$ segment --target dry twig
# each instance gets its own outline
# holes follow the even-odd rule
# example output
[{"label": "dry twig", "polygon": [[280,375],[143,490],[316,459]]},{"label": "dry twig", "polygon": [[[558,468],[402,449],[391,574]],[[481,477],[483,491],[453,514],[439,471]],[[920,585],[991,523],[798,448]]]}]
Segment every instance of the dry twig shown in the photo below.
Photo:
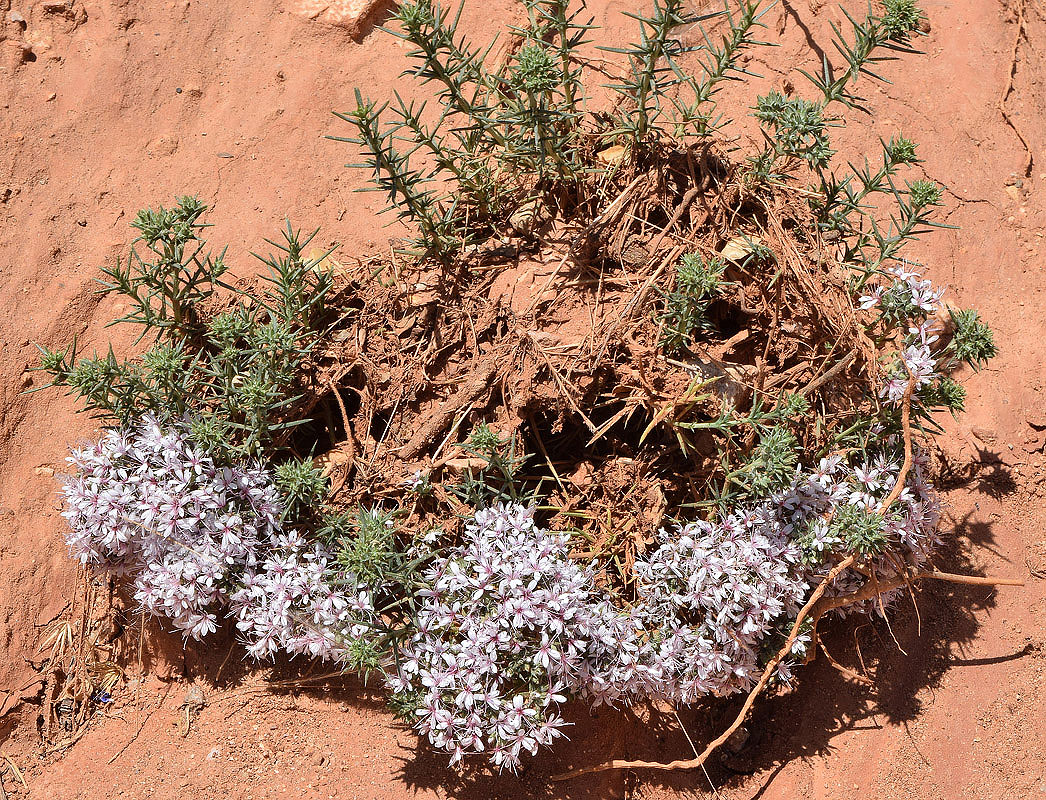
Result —
[{"label": "dry twig", "polygon": [[488,389],[498,373],[500,362],[498,354],[492,353],[487,362],[471,374],[457,392],[421,426],[399,454],[400,458],[405,461],[410,461],[420,456],[427,446],[441,434],[454,420],[459,410],[476,401]]}]

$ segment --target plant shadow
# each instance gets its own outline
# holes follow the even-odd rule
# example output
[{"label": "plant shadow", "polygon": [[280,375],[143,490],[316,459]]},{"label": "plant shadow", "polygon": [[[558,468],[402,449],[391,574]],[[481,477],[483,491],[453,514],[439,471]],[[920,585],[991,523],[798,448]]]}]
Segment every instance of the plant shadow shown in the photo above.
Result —
[{"label": "plant shadow", "polygon": [[[400,750],[398,779],[412,791],[438,791],[455,800],[530,797],[564,798],[625,797],[636,784],[660,787],[702,798],[721,788],[744,789],[761,798],[785,766],[794,761],[832,754],[839,734],[911,723],[929,703],[948,669],[977,668],[1024,656],[1028,649],[975,659],[965,655],[979,628],[978,616],[995,605],[993,587],[926,582],[913,594],[899,594],[886,618],[855,616],[822,622],[823,644],[836,662],[871,679],[869,686],[855,681],[821,656],[800,671],[795,686],[759,700],[740,734],[712,756],[703,771],[605,771],[565,782],[554,776],[613,758],[662,762],[688,758],[728,726],[740,709],[743,697],[714,700],[677,712],[640,705],[630,709],[588,708],[575,702],[565,710],[569,737],[525,765],[518,774],[493,774],[480,758],[458,771],[447,768],[446,755],[417,739]],[[146,632],[142,667],[146,672],[165,666],[168,677],[201,683],[218,693],[244,689],[261,694],[299,694],[388,713],[379,682],[336,673],[318,662],[282,659],[271,665],[261,681],[259,665],[245,659],[231,626],[221,629],[205,646],[186,642],[152,624]],[[967,553],[956,543],[961,534],[975,547],[992,549],[995,540],[991,522],[975,520],[972,509],[955,522],[955,533],[936,559],[940,568],[963,573],[977,572]],[[953,475],[945,481],[946,488],[967,490],[969,507],[977,507],[977,495],[992,497],[1007,493],[1013,480],[1005,464],[981,462],[960,480]]]}]

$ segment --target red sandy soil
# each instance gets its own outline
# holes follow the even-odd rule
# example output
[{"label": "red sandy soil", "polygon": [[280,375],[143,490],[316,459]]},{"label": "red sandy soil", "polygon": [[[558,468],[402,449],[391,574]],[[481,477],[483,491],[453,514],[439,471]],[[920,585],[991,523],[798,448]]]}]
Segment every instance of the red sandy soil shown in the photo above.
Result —
[{"label": "red sandy soil", "polygon": [[[350,681],[274,692],[261,689],[268,672],[232,661],[217,678],[231,638],[202,652],[152,626],[145,637],[145,678],[132,677],[106,713],[66,752],[44,754],[37,729],[43,714],[35,670],[42,633],[73,599],[76,572],[64,549],[53,471],[61,471],[68,444],[94,435],[93,424],[56,393],[22,394],[37,385],[34,341],[58,347],[77,334],[87,347],[104,345],[115,306],[92,295],[97,268],[123,252],[135,210],[193,192],[214,205],[212,243],[230,243],[230,260],[249,268],[248,250],[275,233],[286,215],[352,254],[387,252],[391,230],[375,217],[381,198],[354,192],[363,176],[340,167],[352,154],[321,135],[347,133],[329,111],[350,108],[354,85],[380,98],[402,82],[403,48],[382,33],[336,26],[338,4],[256,2],[76,0],[68,14],[41,0],[0,0],[0,677],[6,697],[0,720],[0,741],[37,798],[500,798],[707,797],[752,798],[1046,798],[1046,726],[1043,713],[1046,540],[1046,371],[1043,226],[1046,216],[1046,20],[1039,0],[927,0],[926,54],[884,66],[894,84],[865,85],[872,115],[839,141],[845,151],[900,131],[920,142],[927,173],[949,185],[947,221],[961,229],[934,234],[912,251],[960,304],[977,306],[996,331],[1002,355],[970,381],[969,414],[947,425],[943,487],[958,545],[946,567],[1027,579],[1023,590],[925,586],[917,615],[902,606],[891,624],[839,630],[828,641],[838,661],[857,667],[862,656],[876,685],[855,684],[821,660],[805,669],[795,690],[759,703],[749,743],[701,773],[605,774],[558,785],[549,775],[610,757],[678,759],[691,751],[676,719],[576,709],[572,741],[538,760],[520,777],[457,777],[382,708],[379,695]],[[757,54],[748,65],[780,87],[788,70],[829,47],[829,23],[843,16],[821,0],[781,0],[768,15],[768,36],[784,46]],[[465,29],[483,41],[514,12],[507,0],[473,0],[465,15]],[[632,29],[619,13],[636,5],[622,0],[589,0],[590,11],[618,44]],[[699,744],[724,724],[725,713],[687,712],[681,720]],[[190,680],[205,688],[208,704],[183,737],[185,691]],[[27,794],[9,769],[1,777],[8,797]]]}]

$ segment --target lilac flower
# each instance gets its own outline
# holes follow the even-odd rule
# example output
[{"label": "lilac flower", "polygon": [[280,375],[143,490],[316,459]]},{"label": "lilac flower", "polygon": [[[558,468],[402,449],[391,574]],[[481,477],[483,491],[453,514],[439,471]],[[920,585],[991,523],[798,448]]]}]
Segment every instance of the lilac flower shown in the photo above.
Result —
[{"label": "lilac flower", "polygon": [[[232,579],[252,560],[255,549],[268,531],[279,523],[275,515],[261,512],[256,501],[243,501],[224,490],[217,468],[180,431],[163,432],[154,420],[145,419],[135,431],[110,432],[96,445],[74,451],[68,461],[78,470],[64,485],[65,515],[71,526],[66,538],[74,555],[83,563],[133,575],[135,596],[146,611],[170,618],[176,627],[196,639],[214,631]],[[258,486],[257,500],[275,500],[275,489],[268,483]]]},{"label": "lilac flower", "polygon": [[[654,700],[680,705],[751,689],[764,668],[766,644],[786,632],[825,566],[845,554],[845,542],[829,521],[847,503],[877,510],[898,479],[900,464],[884,452],[849,460],[829,455],[808,471],[798,470],[790,486],[757,504],[660,531],[657,547],[635,565],[635,595],[627,606],[609,598],[597,580],[599,565],[573,562],[568,536],[539,529],[530,509],[512,503],[479,510],[467,524],[459,547],[441,549],[439,534],[423,537],[415,548],[430,559],[421,571],[407,639],[385,666],[389,691],[414,704],[416,730],[456,763],[469,754],[484,753],[497,768],[517,769],[523,757],[563,736],[562,704],[572,696],[609,704]],[[131,576],[135,598],[145,610],[168,618],[189,637],[204,638],[226,617],[234,619],[252,657],[269,659],[279,653],[347,662],[354,642],[368,637],[379,620],[374,594],[390,587],[368,587],[336,565],[332,552],[282,524],[280,502],[267,472],[259,466],[219,467],[193,446],[180,425],[166,431],[148,418],[135,430],[109,433],[96,445],[75,451],[69,461],[77,468],[64,487],[70,549],[86,565]],[[897,564],[924,565],[936,546],[940,507],[927,480],[926,455],[916,450],[913,467],[883,530],[898,558],[869,557],[863,566],[881,579],[896,575]],[[835,594],[857,591],[868,579],[864,573],[846,571],[829,591]],[[789,681],[795,664],[788,658],[777,667],[776,679]],[[791,651],[797,662],[803,657],[808,640],[801,637]],[[868,602],[843,613],[878,611],[879,603]],[[930,343],[911,344],[915,361]],[[895,452],[897,437],[884,443]]]},{"label": "lilac flower", "polygon": [[870,289],[868,294],[864,295],[859,298],[859,302],[861,310],[868,310],[879,305],[886,288],[880,285],[876,285]]},{"label": "lilac flower", "polygon": [[[449,752],[453,764],[467,751],[487,753],[498,768],[517,769],[522,752],[532,753],[555,737],[554,730],[566,724],[555,711],[565,698],[560,689],[578,672],[579,654],[567,655],[570,641],[584,636],[584,630],[572,617],[590,605],[591,575],[569,560],[567,538],[537,529],[531,511],[519,505],[501,505],[478,511],[466,528],[465,541],[427,571],[430,587],[419,593],[418,630],[402,649],[398,671],[390,677],[389,686],[394,693],[422,692],[416,727],[433,745]],[[461,726],[449,722],[456,713],[466,721]]]},{"label": "lilac flower", "polygon": [[167,618],[187,636],[200,640],[216,630],[220,617],[233,616],[253,656],[266,659],[279,650],[323,658],[340,658],[346,642],[374,617],[370,590],[340,573],[336,590],[329,579],[334,557],[321,547],[311,546],[295,531],[283,531],[279,498],[268,472],[258,465],[219,467],[190,441],[182,425],[165,430],[154,419],[146,418],[133,430],[108,432],[97,444],[74,451],[68,460],[77,470],[64,484],[65,516],[71,526],[66,538],[73,554],[86,565],[132,576],[134,597],[145,611]]}]

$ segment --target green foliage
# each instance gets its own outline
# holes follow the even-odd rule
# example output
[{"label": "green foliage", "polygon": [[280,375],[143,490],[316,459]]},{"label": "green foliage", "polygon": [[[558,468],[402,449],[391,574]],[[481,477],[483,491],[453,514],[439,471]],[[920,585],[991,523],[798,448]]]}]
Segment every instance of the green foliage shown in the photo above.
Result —
[{"label": "green foliage", "polygon": [[791,419],[797,419],[808,413],[810,409],[810,402],[804,395],[793,393],[784,396],[780,400],[777,407],[776,412],[779,418],[784,420]]},{"label": "green foliage", "polygon": [[900,281],[896,281],[884,291],[879,303],[879,309],[883,325],[888,329],[899,327],[918,312],[917,306],[913,303],[911,292],[906,284]]},{"label": "green foliage", "polygon": [[949,351],[958,362],[965,362],[975,369],[979,369],[990,359],[995,357],[998,353],[992,330],[981,320],[978,311],[971,309],[950,312],[955,329],[953,337],[948,347]]},{"label": "green foliage", "polygon": [[682,85],[672,98],[675,112],[674,130],[677,136],[694,135],[707,138],[726,123],[721,116],[715,116],[714,94],[720,89],[723,82],[754,74],[738,64],[738,58],[745,49],[768,44],[754,38],[757,30],[766,26],[759,20],[770,8],[761,8],[761,0],[742,0],[735,9],[728,1],[724,0],[724,13],[728,22],[727,30],[716,44],[701,28],[703,43],[699,56],[703,75],[699,77],[685,74],[680,70],[675,71]]},{"label": "green foliage", "polygon": [[913,0],[887,0],[883,5],[883,14],[876,14],[870,9],[865,20],[859,21],[843,9],[851,28],[851,40],[848,40],[833,22],[834,41],[833,46],[846,61],[847,69],[837,76],[826,55],[822,58],[822,72],[816,76],[804,71],[802,72],[822,94],[824,104],[838,102],[852,108],[861,106],[861,98],[852,92],[851,86],[863,74],[883,80],[872,71],[873,66],[892,57],[879,51],[891,51],[906,50],[911,38],[917,31],[922,14]]},{"label": "green foliage", "polygon": [[[800,445],[792,429],[794,422],[799,420],[810,411],[810,404],[806,397],[795,393],[782,396],[774,406],[768,406],[764,395],[756,393],[748,412],[740,413],[725,402],[718,416],[710,420],[693,421],[678,419],[671,422],[679,436],[693,435],[700,431],[711,432],[722,439],[717,444],[721,482],[717,485],[709,484],[710,498],[690,505],[696,507],[727,507],[749,498],[761,497],[780,488],[790,480],[799,461]],[[710,399],[713,394],[698,395],[697,400]]]},{"label": "green foliage", "polygon": [[677,277],[676,284],[679,289],[694,297],[702,298],[714,295],[719,290],[726,267],[725,261],[717,257],[706,261],[699,253],[688,253],[683,255],[677,265]]},{"label": "green foliage", "polygon": [[676,265],[675,289],[665,294],[665,307],[660,316],[662,327],[661,346],[670,351],[679,351],[688,345],[695,331],[707,329],[709,325],[706,313],[711,300],[719,290],[726,267],[725,262],[717,258],[706,261],[699,253],[689,253],[683,255]]},{"label": "green foliage", "polygon": [[289,222],[281,232],[282,242],[264,240],[277,250],[265,256],[254,254],[268,269],[260,277],[267,285],[261,295],[249,298],[267,310],[271,325],[282,324],[285,338],[279,344],[288,348],[292,329],[307,330],[319,330],[327,313],[326,300],[333,287],[333,274],[317,267],[332,251],[326,252],[316,258],[310,259],[305,256],[305,250],[317,235],[318,230],[304,236],[298,231],[294,231]]},{"label": "green foliage", "polygon": [[390,694],[386,700],[388,706],[395,716],[404,722],[413,725],[417,719],[417,710],[422,707],[426,693],[420,690]]},{"label": "green foliage", "polygon": [[482,460],[483,466],[477,470],[467,469],[459,485],[450,489],[463,501],[474,508],[481,508],[497,502],[522,501],[518,477],[520,469],[529,456],[519,451],[515,437],[503,437],[485,423],[480,423],[460,446],[469,455]]},{"label": "green foliage", "polygon": [[846,69],[838,75],[825,53],[819,76],[801,70],[821,96],[814,101],[787,97],[775,91],[757,100],[756,117],[766,126],[768,143],[764,151],[752,159],[754,175],[761,180],[776,178],[793,168],[797,160],[816,170],[825,169],[832,154],[828,143],[827,128],[840,123],[839,119],[826,116],[827,108],[835,102],[849,108],[861,108],[861,98],[853,92],[852,86],[863,75],[879,78],[871,67],[891,57],[880,53],[904,49],[917,28],[921,13],[911,0],[884,3],[884,14],[869,13],[865,20],[859,21],[843,9],[851,28],[850,40],[833,24],[834,47],[846,62]]},{"label": "green foliage", "polygon": [[361,636],[363,637],[350,637],[346,643],[343,664],[344,668],[347,672],[362,675],[365,682],[373,672],[381,672],[387,661],[387,651],[381,637]]},{"label": "green foliage", "polygon": [[[158,341],[137,359],[118,359],[110,348],[106,356],[78,357],[76,341],[61,351],[41,348],[41,369],[50,374],[51,385],[64,386],[107,425],[125,427],[147,413],[167,422],[189,416],[191,430],[204,447],[232,459],[254,458],[277,451],[287,431],[308,420],[295,419],[290,409],[297,398],[293,387],[321,328],[332,278],[302,253],[316,233],[305,236],[288,225],[274,253],[260,259],[268,269],[259,289],[236,289],[217,280],[225,270],[224,260],[202,255],[206,244],[199,235],[206,226],[199,220],[207,207],[190,198],[181,198],[175,208],[141,211],[132,225],[142,232],[132,246],[131,258],[104,273],[114,279],[102,291],[128,297],[133,311],[116,321],[141,325],[141,337],[152,332]],[[208,315],[204,305],[221,285],[237,299],[229,311]],[[139,256],[137,246],[143,243],[153,259]]]},{"label": "green foliage", "polygon": [[838,506],[829,520],[817,518],[806,525],[796,538],[805,562],[811,565],[822,564],[827,552],[841,544],[846,551],[864,558],[870,558],[882,555],[890,544],[886,529],[887,519],[877,510],[860,505],[843,504]]},{"label": "green foliage", "polygon": [[830,524],[830,531],[845,543],[847,551],[864,556],[876,556],[884,552],[888,544],[884,517],[877,511],[865,509],[862,505],[840,505]]},{"label": "green foliage", "polygon": [[[571,12],[569,0],[522,0],[528,19],[526,27],[512,29],[524,42],[504,64],[489,66],[486,58],[492,47],[477,48],[458,32],[461,6],[454,15],[433,0],[413,0],[398,7],[389,33],[407,42],[414,66],[407,72],[422,85],[436,83],[438,115],[426,114],[426,105],[394,96],[394,102],[375,103],[356,91],[356,110],[336,115],[353,126],[357,135],[331,138],[357,145],[364,160],[351,165],[371,171],[375,190],[384,192],[399,217],[418,226],[413,253],[447,262],[462,249],[502,231],[512,213],[547,199],[559,202],[575,193],[577,184],[596,168],[583,124],[592,123],[599,139],[622,141],[634,150],[649,146],[671,128],[680,134],[710,135],[721,122],[713,117],[714,95],[720,83],[746,71],[735,64],[742,49],[759,43],[752,36],[762,14],[758,0],[741,0],[735,9],[728,2],[723,12],[698,16],[685,11],[682,0],[657,0],[650,15],[627,13],[638,22],[638,44],[610,51],[625,55],[629,73],[611,88],[623,97],[607,125],[583,114],[581,75],[585,60],[580,53],[589,24],[578,20],[583,6]],[[702,32],[704,44],[684,47],[677,35],[683,27],[725,14],[729,27],[718,42]],[[686,75],[675,59],[687,52],[699,53],[701,75]]]},{"label": "green foliage", "polygon": [[511,73],[512,82],[517,91],[529,93],[542,93],[552,91],[559,83],[562,77],[552,53],[548,48],[539,44],[531,43],[523,46],[517,53],[517,59]]},{"label": "green foliage", "polygon": [[[152,331],[158,334],[171,327],[179,334],[197,333],[199,322],[196,315],[201,303],[211,296],[216,286],[224,286],[220,280],[227,268],[224,262],[224,251],[217,259],[202,250],[206,244],[199,236],[207,226],[199,221],[207,207],[197,199],[186,196],[179,198],[174,208],[145,209],[139,212],[131,226],[141,232],[133,242],[127,260],[118,260],[113,268],[103,267],[102,272],[111,280],[103,283],[103,293],[118,293],[130,300],[131,312],[112,323],[130,322],[143,326],[141,337]],[[137,246],[144,245],[144,254]]]},{"label": "green foliage", "polygon": [[486,423],[481,423],[468,436],[465,446],[469,451],[488,459],[494,459],[499,457],[508,442],[502,439],[500,435]]},{"label": "green foliage", "polygon": [[[893,180],[900,168],[918,163],[914,143],[900,136],[882,143],[881,165],[873,170],[866,160],[862,168],[850,164],[851,175],[840,178],[829,168],[833,153],[828,134],[829,129],[842,124],[842,118],[828,114],[829,107],[836,103],[848,108],[862,108],[860,97],[854,93],[853,86],[863,74],[881,80],[872,67],[890,57],[890,51],[906,50],[912,37],[917,34],[922,13],[912,0],[888,0],[879,14],[870,10],[866,18],[859,21],[845,12],[851,29],[849,39],[833,24],[835,49],[845,59],[846,69],[838,74],[825,54],[820,75],[803,72],[821,96],[813,100],[786,96],[775,91],[758,99],[753,113],[763,126],[767,146],[750,159],[752,177],[759,183],[780,181],[802,163],[815,173],[821,195],[810,200],[823,230],[843,234],[845,251],[842,260],[860,270],[860,286],[879,271],[885,261],[896,256],[903,244],[930,228],[941,225],[932,221],[932,209],[940,203],[940,189],[930,181],[918,180],[899,190]],[[888,195],[899,209],[885,229],[873,216],[875,206],[868,202],[876,194]]]},{"label": "green foliage", "polygon": [[966,389],[949,376],[942,376],[921,389],[918,393],[918,399],[929,408],[933,409],[937,408],[946,409],[956,415],[965,409]]},{"label": "green foliage", "polygon": [[346,572],[348,582],[368,584],[377,594],[378,600],[386,605],[382,612],[402,611],[410,606],[413,601],[411,588],[416,582],[416,574],[428,557],[423,550],[404,548],[399,541],[395,524],[396,511],[386,511],[378,508],[368,509],[360,507],[353,513],[328,513],[317,534],[320,538],[333,545],[338,566]]},{"label": "green foliage", "polygon": [[[558,61],[558,78],[565,108],[574,109],[576,100],[582,95],[580,76],[582,68],[576,55],[579,48],[586,44],[585,34],[593,27],[590,23],[580,23],[578,18],[583,8],[570,11],[570,0],[522,0],[528,15],[528,26],[523,29],[512,29],[527,41],[545,45],[544,49],[553,51]],[[545,89],[552,89],[551,84]]]},{"label": "green foliage", "polygon": [[752,497],[765,497],[784,487],[792,477],[799,459],[798,442],[793,432],[783,425],[775,425],[764,430],[760,435],[758,444],[754,447],[747,461],[732,477],[733,482],[742,488],[744,493]]},{"label": "green foliage", "polygon": [[[638,25],[635,44],[603,50],[625,58],[626,74],[609,87],[622,98],[607,117],[584,114],[582,77],[586,24],[567,0],[522,0],[528,23],[513,30],[524,42],[503,64],[488,65],[490,49],[473,46],[458,30],[461,7],[454,13],[433,0],[412,0],[397,9],[389,32],[406,42],[413,65],[408,73],[421,84],[436,84],[438,114],[427,113],[426,104],[400,98],[379,105],[356,92],[356,111],[337,115],[355,127],[356,136],[332,138],[357,144],[364,158],[354,166],[370,170],[376,190],[383,191],[400,218],[417,226],[414,253],[447,262],[463,249],[503,232],[513,214],[547,205],[563,209],[565,200],[576,195],[579,182],[603,166],[592,158],[591,137],[626,145],[633,158],[674,137],[708,137],[725,124],[715,113],[715,95],[723,83],[749,74],[737,61],[744,49],[767,44],[754,38],[766,10],[758,0],[725,1],[723,10],[697,16],[680,0],[656,0],[648,13],[626,12]],[[849,33],[834,28],[834,46],[845,65],[838,71],[825,55],[819,75],[804,73],[818,93],[813,100],[774,92],[758,98],[752,113],[762,126],[767,145],[749,159],[755,184],[779,182],[802,165],[814,173],[821,190],[811,201],[821,229],[842,235],[846,261],[857,269],[861,287],[912,238],[935,226],[931,213],[940,200],[940,188],[919,179],[900,189],[895,180],[899,171],[918,162],[914,143],[900,136],[885,142],[879,167],[849,165],[852,175],[836,177],[829,131],[843,122],[830,107],[861,108],[854,86],[862,74],[876,78],[875,65],[908,48],[923,15],[912,0],[889,0],[860,20],[848,15]],[[699,320],[688,297],[680,294],[669,298],[666,346],[678,350]],[[887,195],[898,209],[886,225],[874,218],[874,195]],[[721,35],[709,36],[700,23],[726,17]],[[700,32],[697,44],[683,44],[683,30]],[[687,55],[699,66],[696,73],[687,72],[679,62]]]},{"label": "green foliage", "polygon": [[[932,228],[945,226],[932,220],[934,208],[941,203],[941,188],[931,181],[918,179],[899,189],[894,179],[900,170],[918,163],[915,143],[901,136],[883,142],[879,167],[873,169],[865,159],[863,166],[849,165],[850,174],[840,178],[831,167],[833,153],[828,131],[843,124],[843,119],[829,113],[834,104],[863,111],[862,101],[852,88],[863,74],[884,81],[873,69],[875,65],[891,58],[891,52],[908,51],[912,37],[918,34],[922,13],[913,0],[886,0],[878,13],[870,9],[865,20],[858,20],[845,11],[851,31],[849,38],[833,25],[835,50],[844,58],[846,69],[838,73],[825,54],[819,75],[799,70],[813,85],[819,96],[813,100],[786,96],[776,91],[758,98],[753,114],[762,125],[766,142],[764,149],[749,159],[752,177],[757,184],[780,182],[802,165],[813,172],[820,191],[810,200],[821,230],[839,235],[843,243],[842,261],[858,271],[857,288],[882,271],[882,266],[908,242]],[[898,209],[885,225],[876,217],[875,195],[887,196]]]},{"label": "green foliage", "polygon": [[901,165],[907,165],[918,163],[919,160],[916,154],[916,144],[912,141],[903,137],[897,137],[892,139],[889,143],[884,144],[884,161],[894,166]]},{"label": "green foliage", "polygon": [[362,582],[379,587],[400,578],[402,553],[395,543],[393,519],[394,514],[376,509],[369,510],[360,508],[353,516],[340,515],[332,518],[328,524],[336,533],[336,539],[339,543],[338,562]]},{"label": "green foliage", "polygon": [[615,116],[615,127],[608,133],[612,138],[621,135],[634,142],[641,141],[648,136],[664,112],[661,103],[670,89],[685,81],[675,60],[688,50],[674,34],[679,29],[718,16],[714,14],[698,16],[685,10],[683,0],[654,0],[653,10],[649,16],[631,12],[623,13],[639,23],[639,40],[635,45],[625,48],[601,48],[605,51],[626,56],[629,73],[620,84],[609,86],[627,101]]},{"label": "green foliage", "polygon": [[813,169],[821,168],[827,165],[832,156],[822,104],[799,98],[787,97],[774,90],[768,95],[758,98],[754,115],[770,133],[772,145],[753,160],[753,171],[758,178],[765,181],[783,176],[772,171],[780,164],[782,158],[800,159]]},{"label": "green foliage", "polygon": [[[389,32],[411,45],[408,55],[417,65],[408,72],[422,84],[437,82],[440,113],[434,122],[425,122],[425,104],[407,103],[397,95],[395,104],[378,105],[356,92],[357,110],[336,116],[356,126],[356,137],[331,137],[359,145],[365,161],[355,165],[372,170],[377,190],[387,192],[391,207],[418,225],[421,236],[416,246],[421,254],[446,259],[471,242],[490,235],[496,225],[552,181],[573,181],[581,168],[576,108],[580,68],[573,61],[588,26],[577,22],[577,12],[568,12],[566,0],[527,0],[529,27],[520,31],[526,41],[511,61],[490,72],[485,65],[486,52],[476,49],[457,33],[461,7],[454,16],[431,0],[416,0],[401,5],[393,17],[399,28]],[[411,158],[427,158],[432,166],[414,167]]]},{"label": "green foliage", "polygon": [[892,41],[903,43],[908,42],[913,32],[917,31],[924,15],[913,0],[883,0],[884,13],[882,17],[881,24],[884,31]]},{"label": "green foliage", "polygon": [[284,516],[291,519],[307,518],[312,508],[320,504],[326,496],[329,486],[329,481],[320,468],[310,459],[291,458],[275,466],[274,481],[284,499]]},{"label": "green foliage", "polygon": [[[412,220],[419,226],[423,242],[435,253],[442,253],[454,247],[454,227],[444,208],[432,191],[424,188],[430,179],[427,174],[410,166],[409,155],[401,153],[394,147],[394,135],[382,128],[381,116],[390,106],[386,103],[379,107],[370,101],[364,101],[360,92],[356,90],[357,109],[348,114],[338,113],[339,118],[356,125],[359,136],[337,139],[360,145],[366,162],[348,166],[372,169],[376,188],[388,194],[390,206],[396,208],[400,217]],[[434,143],[433,134],[422,129],[418,113],[412,107],[402,109],[401,114],[407,119],[403,124],[409,127],[411,122],[416,123],[418,137]],[[442,147],[433,143],[429,148],[437,151],[437,164],[444,168],[454,164],[453,156],[443,153]]]},{"label": "green foliage", "polygon": [[940,189],[933,181],[920,179],[912,182],[908,186],[909,203],[914,211],[920,211],[930,206],[940,205],[941,201],[941,194]]},{"label": "green foliage", "polygon": [[[622,48],[605,47],[600,49],[626,57],[629,71],[622,81],[609,87],[622,96],[626,102],[613,114],[614,126],[606,134],[611,137],[622,137],[635,146],[652,136],[663,135],[667,122],[677,136],[695,135],[706,138],[722,125],[722,119],[714,116],[713,97],[722,82],[752,73],[738,66],[738,57],[744,49],[764,44],[754,38],[756,30],[765,26],[759,21],[766,11],[758,0],[743,0],[734,6],[725,1],[723,11],[698,15],[686,10],[682,0],[656,0],[649,16],[628,12],[623,13],[639,22],[639,41],[630,47]],[[705,31],[700,23],[722,16],[727,18],[726,31],[716,43]],[[682,55],[697,53],[702,75],[692,75],[685,72],[677,61]],[[701,33],[702,45],[685,46],[676,32],[695,27]],[[671,108],[662,104],[671,97]]]}]

